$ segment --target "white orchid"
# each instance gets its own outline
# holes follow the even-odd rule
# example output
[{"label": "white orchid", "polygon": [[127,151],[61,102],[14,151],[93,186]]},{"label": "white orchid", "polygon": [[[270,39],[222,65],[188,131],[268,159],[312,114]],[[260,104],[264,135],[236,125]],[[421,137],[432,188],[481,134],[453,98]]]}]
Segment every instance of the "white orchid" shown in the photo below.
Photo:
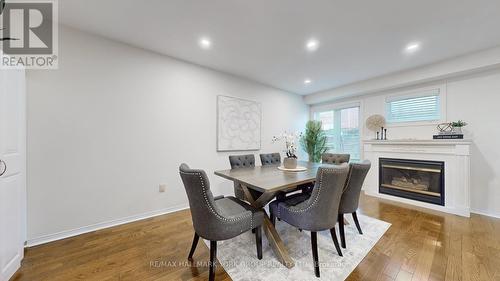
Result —
[{"label": "white orchid", "polygon": [[284,151],[286,154],[288,158],[297,158],[297,155],[296,155],[298,147],[296,143],[298,139],[302,136],[302,133],[298,132],[292,133],[287,133],[286,131],[282,134],[277,136],[273,136],[272,141],[274,142],[272,143],[279,141],[284,141],[285,143],[286,148]]}]

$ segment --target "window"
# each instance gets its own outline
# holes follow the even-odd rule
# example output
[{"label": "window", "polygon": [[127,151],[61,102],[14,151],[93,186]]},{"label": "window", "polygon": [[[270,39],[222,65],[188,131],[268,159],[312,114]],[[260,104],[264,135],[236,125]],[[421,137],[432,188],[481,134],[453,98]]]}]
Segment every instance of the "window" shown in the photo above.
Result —
[{"label": "window", "polygon": [[441,119],[441,104],[440,89],[435,89],[408,96],[399,96],[388,98],[386,100],[386,118],[389,123],[413,122],[420,121],[436,121]]},{"label": "window", "polygon": [[346,153],[350,154],[352,160],[360,160],[360,141],[359,118],[359,106],[354,107],[344,108],[339,109],[327,110],[314,112],[313,117],[316,120],[322,121],[323,130],[324,130],[327,136],[327,142],[328,152],[335,153]]}]

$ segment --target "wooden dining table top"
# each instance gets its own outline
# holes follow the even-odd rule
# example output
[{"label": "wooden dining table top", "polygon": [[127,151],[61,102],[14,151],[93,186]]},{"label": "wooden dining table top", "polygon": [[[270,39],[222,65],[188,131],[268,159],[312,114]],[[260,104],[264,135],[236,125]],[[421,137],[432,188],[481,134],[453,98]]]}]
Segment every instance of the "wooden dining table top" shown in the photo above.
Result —
[{"label": "wooden dining table top", "polygon": [[315,163],[304,161],[298,161],[298,166],[306,167],[308,170],[297,172],[279,170],[277,165],[271,165],[243,168],[214,171],[215,175],[243,184],[252,189],[262,192],[275,192],[287,189],[302,184],[313,182],[315,181],[318,168],[324,166],[334,166],[327,164]]}]

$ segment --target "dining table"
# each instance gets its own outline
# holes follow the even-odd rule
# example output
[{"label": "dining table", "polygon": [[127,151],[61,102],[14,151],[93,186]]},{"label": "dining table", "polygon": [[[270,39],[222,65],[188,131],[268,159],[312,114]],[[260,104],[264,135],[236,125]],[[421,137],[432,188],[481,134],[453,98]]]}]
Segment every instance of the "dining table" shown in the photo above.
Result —
[{"label": "dining table", "polygon": [[[242,188],[244,192],[246,201],[256,208],[264,212],[264,221],[263,228],[271,247],[277,258],[282,264],[288,268],[292,268],[295,264],[283,242],[271,221],[268,214],[264,208],[269,202],[275,198],[278,193],[294,190],[301,185],[315,182],[318,168],[322,166],[331,166],[333,165],[308,162],[304,161],[298,161],[298,167],[306,168],[302,171],[285,171],[278,165],[269,165],[214,171],[215,175],[219,176],[239,184]],[[257,191],[252,193],[250,190]]]}]

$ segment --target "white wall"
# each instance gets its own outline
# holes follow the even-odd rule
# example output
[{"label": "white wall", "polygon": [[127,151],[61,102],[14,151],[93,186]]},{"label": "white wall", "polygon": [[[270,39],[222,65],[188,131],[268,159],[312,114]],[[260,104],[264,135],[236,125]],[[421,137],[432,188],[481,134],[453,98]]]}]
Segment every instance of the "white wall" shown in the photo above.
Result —
[{"label": "white wall", "polygon": [[[302,130],[308,116],[308,109],[299,96],[225,74],[66,28],[60,28],[60,68],[55,71],[30,71],[27,76],[28,98],[28,240],[37,243],[101,226],[95,224],[187,207],[187,198],[178,174],[178,165],[184,161],[194,167],[206,169],[215,194],[232,194],[232,184],[213,175],[213,170],[229,168],[228,153],[216,153],[216,95],[234,96],[261,102],[263,111],[262,124],[262,152],[282,151],[281,145],[271,143],[271,136],[286,130]],[[166,193],[159,193],[158,186],[161,182],[168,185]]]},{"label": "white wall", "polygon": [[[500,70],[496,69],[464,76],[433,82],[433,84],[419,84],[409,87],[368,95],[339,100],[331,103],[344,103],[361,102],[362,108],[363,139],[369,139],[374,137],[373,133],[363,126],[366,118],[374,114],[384,114],[386,96],[431,86],[439,86],[444,85],[446,89],[446,109],[448,121],[464,120],[470,124],[464,128],[465,138],[473,140],[473,146],[471,158],[471,205],[474,212],[500,217],[500,131],[497,126],[500,122],[500,114],[498,110],[500,102]],[[393,127],[388,127],[388,138],[393,139],[431,139],[433,134],[437,132],[436,125],[430,125]],[[385,76],[386,81],[391,80]]]}]

